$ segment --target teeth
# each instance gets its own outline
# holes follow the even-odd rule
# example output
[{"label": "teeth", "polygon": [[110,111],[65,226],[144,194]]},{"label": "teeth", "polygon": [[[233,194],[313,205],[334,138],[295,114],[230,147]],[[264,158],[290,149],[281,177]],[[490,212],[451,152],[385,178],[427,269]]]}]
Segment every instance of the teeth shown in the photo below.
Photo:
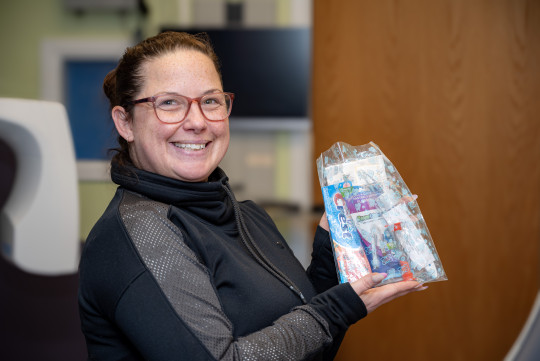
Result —
[{"label": "teeth", "polygon": [[188,144],[174,143],[175,146],[183,149],[198,150],[204,149],[206,145],[207,144]]}]

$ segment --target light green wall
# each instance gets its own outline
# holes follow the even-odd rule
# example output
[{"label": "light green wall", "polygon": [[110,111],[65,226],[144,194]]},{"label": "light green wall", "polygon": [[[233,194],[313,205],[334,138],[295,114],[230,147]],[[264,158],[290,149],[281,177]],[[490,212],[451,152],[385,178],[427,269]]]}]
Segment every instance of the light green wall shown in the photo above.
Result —
[{"label": "light green wall", "polygon": [[0,41],[2,54],[0,58],[0,96],[39,99],[39,81],[40,43],[43,38],[50,37],[68,37],[107,36],[113,34],[128,35],[133,23],[132,19],[121,19],[113,14],[88,15],[79,17],[69,13],[63,9],[62,0],[19,0],[3,2],[0,14]]},{"label": "light green wall", "polygon": [[115,193],[116,185],[111,182],[79,182],[80,217],[80,235],[82,240],[86,239],[91,229],[103,212]]},{"label": "light green wall", "polygon": [[[135,13],[120,14],[103,11],[95,11],[78,15],[70,12],[64,8],[63,0],[19,0],[15,1],[3,1],[0,8],[0,97],[10,97],[36,99],[40,99],[40,44],[44,38],[110,38],[115,37],[130,38],[139,23]],[[79,182],[80,210],[80,239],[85,239],[92,226],[103,211],[114,193],[115,185],[110,182]],[[143,35],[148,36],[158,32],[161,24],[175,24],[178,12],[176,0],[146,0],[151,11],[143,27]]]}]

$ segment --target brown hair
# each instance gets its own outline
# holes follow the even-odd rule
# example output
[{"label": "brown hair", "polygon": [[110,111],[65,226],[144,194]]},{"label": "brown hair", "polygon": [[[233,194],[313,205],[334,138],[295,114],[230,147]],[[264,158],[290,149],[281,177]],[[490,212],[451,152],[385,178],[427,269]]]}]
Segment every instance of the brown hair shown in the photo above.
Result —
[{"label": "brown hair", "polygon": [[[141,70],[143,65],[148,61],[165,54],[181,49],[198,51],[208,56],[213,62],[221,80],[220,64],[211,44],[209,37],[205,32],[196,35],[180,32],[168,31],[148,38],[133,46],[126,49],[116,68],[109,72],[104,79],[103,88],[105,94],[109,100],[111,111],[116,105],[123,106],[128,114],[132,114],[133,106],[129,104],[139,92],[144,83],[145,77]],[[131,165],[128,142],[118,135],[118,147],[112,150],[116,152],[111,161],[121,166]]]}]

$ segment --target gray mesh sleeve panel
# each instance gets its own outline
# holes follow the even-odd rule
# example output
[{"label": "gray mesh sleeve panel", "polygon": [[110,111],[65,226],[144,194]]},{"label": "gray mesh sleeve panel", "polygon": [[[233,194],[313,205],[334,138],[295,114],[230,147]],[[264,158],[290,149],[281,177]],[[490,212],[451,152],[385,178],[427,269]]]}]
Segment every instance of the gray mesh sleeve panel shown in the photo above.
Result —
[{"label": "gray mesh sleeve panel", "polygon": [[332,340],[326,321],[308,306],[302,306],[278,319],[274,325],[235,341],[232,335],[232,324],[223,311],[206,267],[198,260],[196,255],[183,241],[183,236],[174,224],[167,219],[168,206],[160,203],[145,199],[130,192],[126,192],[120,210],[124,224],[141,257],[180,318],[189,326],[197,337],[217,360],[255,360],[259,361],[290,360],[302,360],[317,351]]},{"label": "gray mesh sleeve panel", "polygon": [[300,306],[290,313],[279,318],[273,325],[239,340],[241,360],[257,361],[258,360],[303,360],[314,352],[320,350],[322,346],[332,340],[328,328],[321,325],[326,325],[326,321],[319,316],[310,306]]}]

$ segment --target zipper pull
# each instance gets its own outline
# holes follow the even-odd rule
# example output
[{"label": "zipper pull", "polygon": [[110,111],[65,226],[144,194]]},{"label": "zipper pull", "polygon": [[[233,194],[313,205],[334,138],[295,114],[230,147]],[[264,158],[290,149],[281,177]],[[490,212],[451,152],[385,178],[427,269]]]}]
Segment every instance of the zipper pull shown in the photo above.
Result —
[{"label": "zipper pull", "polygon": [[303,304],[307,304],[307,302],[302,292],[296,289],[295,288],[293,285],[290,285],[289,288],[301,298]]}]

